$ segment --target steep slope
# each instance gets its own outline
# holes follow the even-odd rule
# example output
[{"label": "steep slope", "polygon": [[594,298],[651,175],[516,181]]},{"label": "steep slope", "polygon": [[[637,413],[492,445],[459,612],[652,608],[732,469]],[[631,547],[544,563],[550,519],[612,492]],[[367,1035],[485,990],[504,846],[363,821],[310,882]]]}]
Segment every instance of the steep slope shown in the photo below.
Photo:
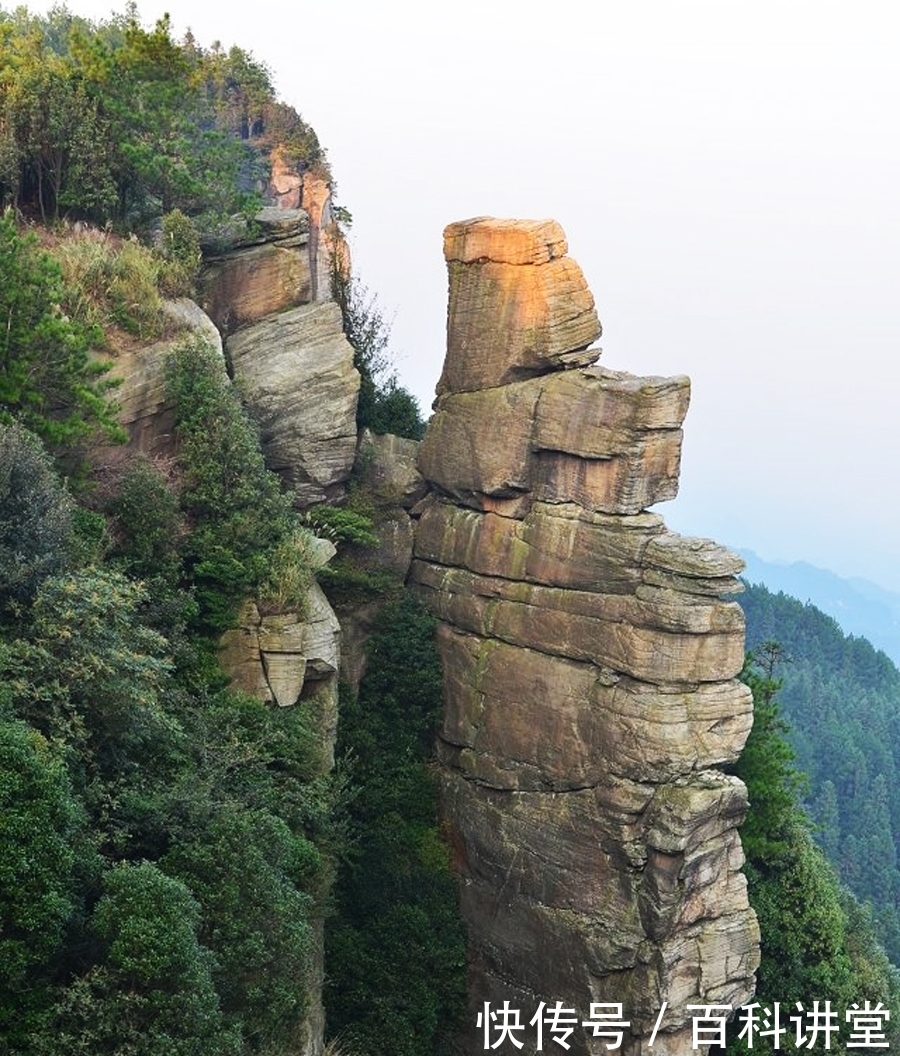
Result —
[{"label": "steep slope", "polygon": [[900,760],[900,673],[884,653],[876,651],[867,640],[845,635],[834,620],[811,605],[780,593],[775,595],[761,585],[749,585],[740,600],[747,616],[747,643],[751,651],[767,640],[778,640],[789,658],[776,674],[784,680],[779,695],[800,769],[809,775],[808,805],[814,820],[822,826],[819,840],[843,881],[860,900],[870,900],[875,908],[879,937],[895,965],[900,963],[900,873],[898,869],[900,802],[896,794]]}]

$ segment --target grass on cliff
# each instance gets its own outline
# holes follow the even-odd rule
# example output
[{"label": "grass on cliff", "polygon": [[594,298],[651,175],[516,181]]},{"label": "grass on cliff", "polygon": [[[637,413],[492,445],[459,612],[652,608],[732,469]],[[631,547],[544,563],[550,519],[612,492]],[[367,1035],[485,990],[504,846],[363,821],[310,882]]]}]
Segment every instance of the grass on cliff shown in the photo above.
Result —
[{"label": "grass on cliff", "polygon": [[[113,354],[144,342],[172,335],[180,328],[164,309],[164,296],[191,293],[193,277],[199,264],[199,246],[196,251],[193,271],[179,259],[172,260],[133,237],[125,238],[85,225],[58,225],[52,229],[38,229],[39,243],[61,268],[65,289],[62,307],[68,317],[94,332],[104,350]],[[192,253],[189,245],[183,252]]]}]

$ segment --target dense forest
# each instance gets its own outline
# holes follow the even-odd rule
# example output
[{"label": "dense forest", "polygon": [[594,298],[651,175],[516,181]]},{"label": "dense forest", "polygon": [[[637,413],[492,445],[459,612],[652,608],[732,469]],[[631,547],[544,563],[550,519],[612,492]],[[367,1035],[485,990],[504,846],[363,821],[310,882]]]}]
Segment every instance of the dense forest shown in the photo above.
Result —
[{"label": "dense forest", "polygon": [[[0,218],[0,632],[0,1053],[177,1056],[296,1052],[301,1042],[321,920],[341,910],[329,972],[337,1025],[350,1037],[392,1037],[396,1052],[422,1052],[439,1046],[442,1027],[458,1014],[464,969],[461,932],[426,759],[437,693],[433,677],[390,705],[397,758],[373,757],[370,709],[386,705],[386,679],[401,679],[395,660],[362,682],[360,712],[350,691],[338,771],[328,770],[313,708],[270,708],[227,687],[217,664],[217,642],[245,597],[301,610],[313,574],[306,558],[313,516],[298,514],[264,463],[258,435],[212,350],[194,338],[180,338],[162,308],[163,297],[191,292],[202,254],[231,224],[251,224],[275,144],[297,168],[329,173],[316,137],[295,111],[275,99],[266,69],[241,50],[173,40],[168,20],[144,30],[133,13],[95,26],[58,7],[45,18],[0,12],[0,202],[9,208]],[[96,462],[96,445],[123,440],[107,370],[119,348],[168,337],[167,390],[176,415],[177,460],[162,463],[137,455]],[[344,276],[339,301],[368,396],[361,424],[386,424],[421,433],[417,408],[389,370],[384,324],[374,300]],[[437,669],[430,623],[410,601],[390,609],[372,648],[419,639],[421,668]],[[331,529],[340,546],[349,524],[358,550],[373,538],[365,513],[347,511]],[[387,602],[399,586],[358,572],[353,586]],[[353,877],[378,875],[359,918]],[[417,810],[400,833],[390,820],[408,809],[404,796],[416,795]],[[378,951],[384,968],[378,977],[359,976]],[[375,804],[387,820],[383,836],[368,825]],[[410,941],[427,951],[427,964],[408,961]],[[355,565],[352,554],[342,567],[344,589]],[[412,988],[432,1011],[409,1005]],[[341,593],[340,571],[327,587]]]},{"label": "dense forest", "polygon": [[183,42],[174,41],[167,15],[150,32],[137,23],[136,8],[97,26],[59,6],[41,19],[20,8],[11,14],[0,12],[0,201],[47,221],[65,216],[135,229],[176,208],[195,218],[201,229],[211,234],[224,217],[259,206],[254,192],[264,173],[265,152],[276,145],[295,163],[327,172],[327,163],[314,133],[292,108],[276,100],[268,70],[239,47],[202,49],[189,35]]},{"label": "dense forest", "polygon": [[861,901],[871,906],[878,934],[894,964],[900,965],[900,872],[898,868],[898,842],[900,838],[900,802],[896,794],[900,762],[900,673],[885,653],[875,650],[867,640],[845,635],[834,620],[812,606],[757,585],[748,587],[741,599],[747,618],[747,646],[754,651],[766,640],[779,642],[783,655],[777,670],[782,683],[778,694],[798,769],[808,777],[803,799],[817,828],[816,839],[844,883]]},{"label": "dense forest", "polygon": [[[779,643],[771,639],[760,641],[748,656],[741,678],[752,688],[755,721],[743,753],[733,770],[746,784],[751,807],[741,831],[750,900],[760,925],[761,957],[753,1006],[737,1015],[730,1025],[728,1051],[739,1054],[760,1046],[788,1051],[851,1051],[851,1035],[842,1017],[849,1009],[879,1009],[887,1015],[866,1017],[877,1026],[884,1044],[894,1045],[899,1035],[897,1018],[900,1007],[900,976],[879,942],[871,907],[863,904],[842,884],[835,869],[817,845],[809,817],[801,799],[807,782],[796,766],[794,751],[785,735],[788,731],[778,699],[784,684],[778,673],[787,656]],[[834,1010],[834,1019],[809,1016],[818,1007]],[[834,1032],[819,1029],[830,1022]]]}]

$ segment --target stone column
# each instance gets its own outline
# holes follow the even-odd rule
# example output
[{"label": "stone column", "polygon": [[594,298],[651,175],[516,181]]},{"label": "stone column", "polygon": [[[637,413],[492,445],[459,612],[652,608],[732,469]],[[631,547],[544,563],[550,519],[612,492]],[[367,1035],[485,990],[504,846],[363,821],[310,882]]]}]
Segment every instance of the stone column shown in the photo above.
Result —
[{"label": "stone column", "polygon": [[[744,624],[739,605],[722,597],[739,589],[740,559],[711,541],[675,536],[648,507],[676,495],[688,378],[639,378],[597,367],[599,326],[592,296],[556,222],[480,219],[449,225],[444,237],[450,280],[447,353],[434,416],[420,450],[420,468],[434,489],[418,523],[411,580],[439,622],[439,644],[444,666],[445,719],[439,738],[443,801],[469,934],[471,981],[468,1051],[483,1051],[484,1035],[474,1025],[486,1002],[521,1010],[523,1053],[536,1051],[536,1027],[526,1025],[540,1003],[572,1009],[579,1023],[569,1041],[572,1053],[605,1053],[607,1040],[580,1026],[597,1003],[622,1004],[625,1055],[691,1052],[691,1005],[742,1004],[752,995],[759,958],[757,921],[748,904],[738,828],[747,808],[742,782],[714,768],[736,760],[752,724],[751,693],[735,679],[744,658]],[[652,1050],[647,1045],[664,1002],[666,1007]],[[543,1050],[554,1046],[546,1026]]]}]

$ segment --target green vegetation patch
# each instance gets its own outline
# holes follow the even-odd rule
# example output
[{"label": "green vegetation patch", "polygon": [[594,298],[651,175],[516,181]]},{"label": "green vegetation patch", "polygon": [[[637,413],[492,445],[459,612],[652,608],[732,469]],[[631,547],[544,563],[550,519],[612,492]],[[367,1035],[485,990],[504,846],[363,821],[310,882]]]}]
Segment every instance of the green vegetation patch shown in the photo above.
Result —
[{"label": "green vegetation patch", "polygon": [[348,808],[353,850],[340,872],[336,889],[337,915],[329,924],[326,947],[328,1030],[348,1041],[353,1051],[368,1056],[417,1056],[446,1053],[463,1010],[465,991],[465,943],[458,905],[457,884],[449,869],[449,852],[439,833],[435,776],[429,762],[442,699],[440,663],[434,642],[434,622],[415,599],[406,595],[384,608],[370,646],[368,666],[357,697],[343,687],[338,751],[349,767],[355,792]]}]

